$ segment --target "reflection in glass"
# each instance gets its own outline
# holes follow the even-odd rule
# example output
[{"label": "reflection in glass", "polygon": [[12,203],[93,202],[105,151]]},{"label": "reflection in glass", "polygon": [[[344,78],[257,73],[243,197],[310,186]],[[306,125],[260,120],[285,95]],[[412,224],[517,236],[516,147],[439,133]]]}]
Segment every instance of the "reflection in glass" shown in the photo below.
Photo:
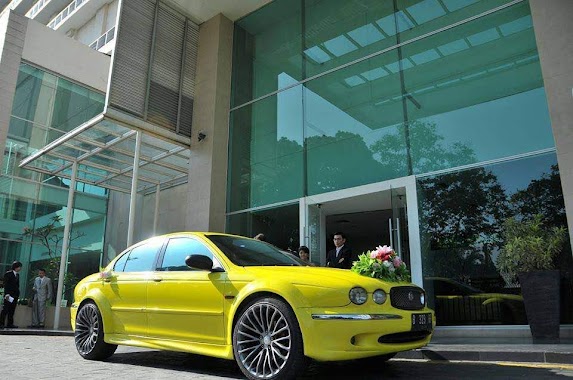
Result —
[{"label": "reflection in glass", "polygon": [[[37,273],[38,268],[44,267],[56,286],[61,252],[64,225],[58,220],[45,238],[24,233],[24,229],[40,231],[56,219],[64,217],[70,182],[57,176],[42,174],[19,168],[18,164],[28,155],[103,111],[103,94],[96,92],[27,64],[21,64],[14,97],[9,129],[4,151],[0,176],[0,269],[3,273],[15,259],[24,263],[21,286],[22,298],[31,297],[30,281]],[[103,246],[103,237],[107,207],[107,194],[103,189],[78,182],[73,214],[70,253],[64,281],[64,299],[70,301],[74,285],[81,278],[97,270]],[[64,161],[56,157],[45,157],[37,161],[38,166],[50,170],[62,167]],[[91,174],[83,166],[80,176],[88,178]],[[68,146],[64,152],[77,151],[75,147]]]},{"label": "reflection in glass", "polygon": [[227,221],[227,232],[248,237],[253,237],[261,232],[266,236],[266,241],[283,250],[297,252],[299,245],[299,203],[270,209],[242,213],[228,216]]},{"label": "reflection in glass", "polygon": [[[423,269],[426,288],[434,303],[439,325],[458,324],[480,324],[485,323],[522,324],[525,318],[521,303],[519,285],[508,280],[497,270],[496,259],[503,244],[501,231],[504,220],[512,216],[530,218],[537,213],[542,213],[548,226],[566,226],[564,206],[555,154],[547,154],[483,167],[418,179],[420,209]],[[572,290],[573,290],[571,252],[563,252],[557,263],[562,273],[562,322],[571,321],[573,313]]]}]

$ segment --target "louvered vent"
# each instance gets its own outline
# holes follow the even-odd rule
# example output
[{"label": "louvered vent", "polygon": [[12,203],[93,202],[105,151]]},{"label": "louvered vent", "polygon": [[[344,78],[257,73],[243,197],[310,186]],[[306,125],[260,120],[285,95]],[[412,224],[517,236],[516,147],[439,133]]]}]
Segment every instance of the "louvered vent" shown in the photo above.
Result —
[{"label": "louvered vent", "polygon": [[198,26],[173,9],[161,3],[157,4],[154,0],[123,0],[119,23],[117,41],[114,56],[113,70],[109,93],[109,105],[128,112],[156,125],[189,137],[191,133],[192,116],[198,44]]}]

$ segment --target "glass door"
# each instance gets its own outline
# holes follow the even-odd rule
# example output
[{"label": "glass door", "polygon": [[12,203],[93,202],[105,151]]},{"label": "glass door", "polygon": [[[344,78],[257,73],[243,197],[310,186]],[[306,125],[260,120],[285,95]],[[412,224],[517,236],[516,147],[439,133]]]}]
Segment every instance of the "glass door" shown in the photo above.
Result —
[{"label": "glass door", "polygon": [[321,222],[322,218],[320,204],[310,204],[308,206],[306,215],[307,217],[307,235],[308,247],[310,251],[310,261],[317,265],[323,265],[321,252],[323,251],[323,238],[324,234],[322,233],[323,225]]},{"label": "glass door", "polygon": [[390,238],[390,244],[398,254],[404,261],[409,268],[410,266],[410,249],[409,242],[408,219],[406,191],[405,187],[391,187],[390,190],[391,215],[388,222],[388,226]]}]

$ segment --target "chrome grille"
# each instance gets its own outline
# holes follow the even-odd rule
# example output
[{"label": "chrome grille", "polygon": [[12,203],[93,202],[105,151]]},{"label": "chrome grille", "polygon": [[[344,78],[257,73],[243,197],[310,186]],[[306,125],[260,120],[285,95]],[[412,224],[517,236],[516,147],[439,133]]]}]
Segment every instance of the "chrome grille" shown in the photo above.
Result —
[{"label": "chrome grille", "polygon": [[391,305],[396,308],[406,310],[418,310],[423,309],[425,305],[420,301],[423,291],[421,288],[410,286],[393,287],[390,292]]}]

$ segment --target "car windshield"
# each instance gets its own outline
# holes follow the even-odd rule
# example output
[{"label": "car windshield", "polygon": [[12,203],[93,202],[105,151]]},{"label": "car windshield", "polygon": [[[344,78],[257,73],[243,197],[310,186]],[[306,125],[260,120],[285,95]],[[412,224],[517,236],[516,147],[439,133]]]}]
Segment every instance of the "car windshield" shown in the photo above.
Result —
[{"label": "car windshield", "polygon": [[234,236],[216,235],[206,235],[229,259],[233,264],[241,266],[302,266],[306,264],[296,256],[287,252],[283,251],[272,245],[261,241]]}]

